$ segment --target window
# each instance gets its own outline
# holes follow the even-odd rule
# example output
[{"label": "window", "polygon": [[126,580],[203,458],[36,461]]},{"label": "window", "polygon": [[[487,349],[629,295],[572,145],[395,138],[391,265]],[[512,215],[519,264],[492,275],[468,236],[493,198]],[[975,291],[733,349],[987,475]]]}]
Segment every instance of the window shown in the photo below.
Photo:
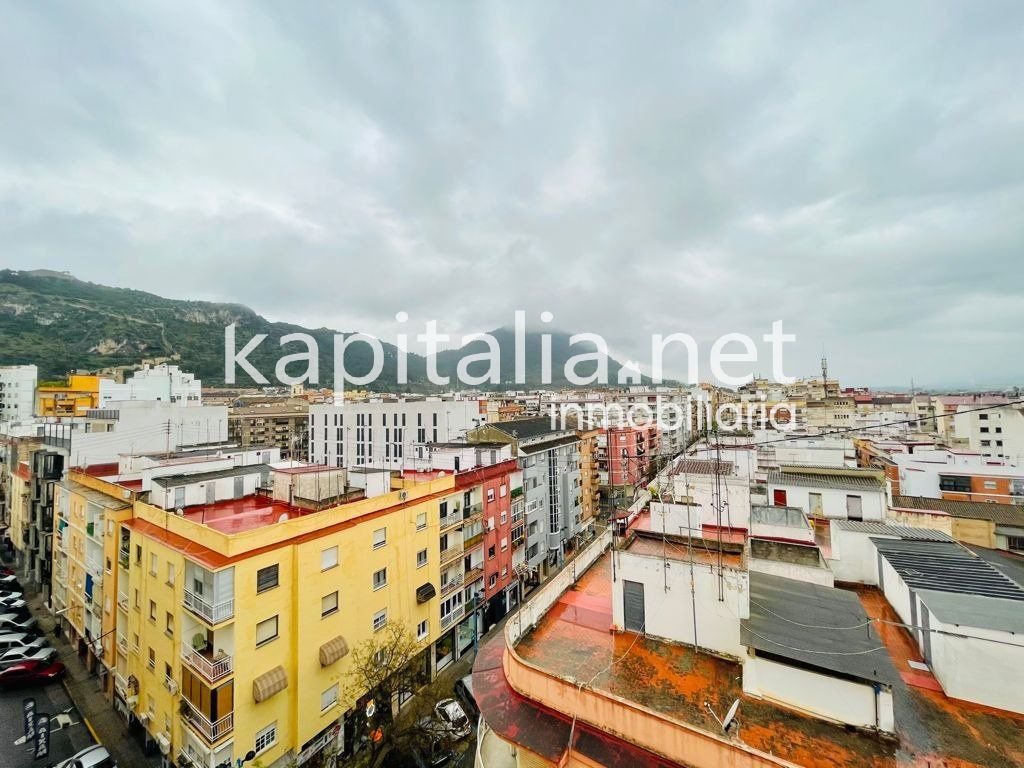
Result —
[{"label": "window", "polygon": [[386,528],[382,528],[374,531],[373,534],[373,549],[377,549],[384,546],[386,543]]},{"label": "window", "polygon": [[258,754],[265,750],[276,743],[276,721],[257,732],[255,739],[254,751]]},{"label": "window", "polygon": [[495,498],[495,492],[493,488],[491,488],[487,490],[487,501],[489,502],[493,502]]},{"label": "window", "polygon": [[165,619],[165,631],[167,635],[173,637],[174,629],[174,615],[167,611]]},{"label": "window", "polygon": [[971,492],[971,481],[970,477],[964,476],[949,476],[940,475],[940,490],[944,491],[961,492]]},{"label": "window", "polygon": [[500,547],[502,551],[506,551],[508,547],[508,541],[507,537],[503,537],[500,541]]},{"label": "window", "polygon": [[338,592],[336,591],[322,597],[321,602],[321,616],[324,617],[334,614],[338,611]]},{"label": "window", "polygon": [[500,523],[503,525],[507,523],[507,513],[506,511],[502,511],[500,515]]},{"label": "window", "polygon": [[418,623],[417,630],[417,640],[421,641],[427,638],[429,634],[429,620],[424,620]]},{"label": "window", "polygon": [[149,602],[149,620],[155,622],[156,618],[156,612],[157,610],[155,601],[151,600]]},{"label": "window", "polygon": [[496,553],[495,547],[496,546],[492,545],[488,547],[488,559],[492,559],[494,558]]},{"label": "window", "polygon": [[426,566],[428,561],[428,549],[422,549],[417,553],[416,560],[416,564],[417,568],[420,568]]},{"label": "window", "polygon": [[416,529],[417,531],[425,529],[427,524],[427,514],[424,512],[422,512],[417,515],[416,522]]},{"label": "window", "polygon": [[256,581],[256,592],[259,593],[269,590],[277,586],[279,582],[278,578],[279,564],[274,564],[257,570]]},{"label": "window", "polygon": [[135,610],[139,610],[141,605],[140,598],[139,590],[134,588],[134,595],[133,606]]},{"label": "window", "polygon": [[997,484],[996,481],[990,480],[986,480],[984,483],[984,488],[989,490],[993,490],[997,488]]},{"label": "window", "polygon": [[387,609],[383,609],[374,614],[373,620],[373,630],[376,632],[384,628],[387,623]]},{"label": "window", "polygon": [[135,561],[137,565],[141,565],[142,559],[142,549],[141,545],[136,545],[135,550]]},{"label": "window", "polygon": [[150,566],[149,571],[150,575],[155,576],[157,575],[158,567],[158,557],[154,552],[150,557]]},{"label": "window", "polygon": [[322,551],[321,556],[321,570],[324,571],[336,567],[338,564],[338,547],[334,546]]},{"label": "window", "polygon": [[148,650],[148,654],[147,667],[150,671],[155,670],[155,652],[153,648],[149,646]]},{"label": "window", "polygon": [[174,586],[176,578],[176,572],[174,564],[169,562],[167,565],[167,584],[170,586]]},{"label": "window", "polygon": [[276,615],[272,617],[259,622],[256,626],[256,646],[259,647],[277,638],[278,634],[278,618]]},{"label": "window", "polygon": [[373,573],[373,590],[379,590],[387,585],[387,569],[383,568]]},{"label": "window", "polygon": [[490,587],[494,587],[496,585],[497,581],[497,575],[496,573],[492,573],[489,578],[489,585]]},{"label": "window", "polygon": [[501,484],[503,485],[500,485],[499,493],[500,497],[505,497],[507,494],[507,487],[505,484]]},{"label": "window", "polygon": [[328,710],[336,704],[338,700],[339,685],[336,683],[321,694],[321,712]]},{"label": "window", "polygon": [[989,427],[985,426],[980,428],[980,432],[983,433],[989,433]]}]

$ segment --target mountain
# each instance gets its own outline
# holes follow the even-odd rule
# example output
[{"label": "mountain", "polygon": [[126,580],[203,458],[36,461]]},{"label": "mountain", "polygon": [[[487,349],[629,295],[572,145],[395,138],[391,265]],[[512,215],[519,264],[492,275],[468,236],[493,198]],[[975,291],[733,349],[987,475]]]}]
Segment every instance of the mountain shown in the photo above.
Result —
[{"label": "mountain", "polygon": [[[45,270],[26,271],[0,270],[0,364],[35,363],[41,380],[61,378],[70,371],[140,364],[143,359],[172,361],[201,378],[209,386],[224,384],[224,327],[235,322],[237,351],[258,333],[268,336],[246,359],[274,384],[274,368],[281,356],[303,350],[300,344],[280,346],[280,337],[293,333],[308,333],[318,344],[321,385],[333,385],[333,341],[336,331],[327,328],[309,329],[293,324],[270,321],[240,304],[168,299],[142,291],[104,286],[79,280],[69,274]],[[438,389],[427,378],[427,358],[410,352],[407,358],[408,384],[397,385],[397,348],[382,341],[385,365],[372,389],[384,391],[434,391]],[[583,344],[570,348],[567,333],[551,331],[553,386],[566,386],[563,372],[565,359],[588,350]],[[501,385],[481,385],[481,389],[514,388],[514,334],[510,328],[492,331],[501,346]],[[541,385],[541,334],[533,330],[525,336],[527,386]],[[453,388],[459,360],[486,349],[482,341],[437,354],[438,373],[452,377]],[[372,364],[372,353],[365,344],[353,344],[346,352],[346,370],[353,375],[366,375]],[[256,383],[239,366],[236,370],[236,384],[249,387]],[[609,379],[614,382],[621,366],[609,357]],[[483,373],[484,364],[469,364],[469,374]],[[583,376],[594,367],[581,364],[576,371]],[[289,372],[299,374],[305,364],[296,364]]]}]

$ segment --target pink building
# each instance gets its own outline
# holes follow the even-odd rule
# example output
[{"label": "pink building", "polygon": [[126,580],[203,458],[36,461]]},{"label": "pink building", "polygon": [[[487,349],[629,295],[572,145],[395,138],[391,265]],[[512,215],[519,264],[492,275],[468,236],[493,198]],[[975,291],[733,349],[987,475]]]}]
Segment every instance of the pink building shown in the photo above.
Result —
[{"label": "pink building", "polygon": [[659,451],[659,432],[655,424],[636,426],[624,425],[604,428],[598,438],[598,466],[601,485],[612,487],[623,486],[636,486],[645,482],[653,462]]}]

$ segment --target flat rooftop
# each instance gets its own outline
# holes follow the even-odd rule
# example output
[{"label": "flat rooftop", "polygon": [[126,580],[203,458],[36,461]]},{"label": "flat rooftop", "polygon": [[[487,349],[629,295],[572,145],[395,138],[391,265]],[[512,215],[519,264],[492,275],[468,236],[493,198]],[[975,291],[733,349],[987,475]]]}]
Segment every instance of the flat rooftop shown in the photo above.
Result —
[{"label": "flat rooftop", "polygon": [[183,515],[185,519],[208,526],[223,533],[232,534],[254,530],[286,520],[314,513],[313,511],[304,509],[263,496],[254,495],[199,506],[187,507]]},{"label": "flat rooftop", "polygon": [[711,565],[718,565],[720,559],[724,566],[738,570],[743,567],[742,551],[735,551],[735,543],[730,550],[730,543],[724,538],[721,552],[717,540],[712,538],[682,537],[675,535],[666,535],[663,540],[661,533],[653,535],[638,528],[635,535],[629,538],[625,544],[624,550],[632,554],[668,559],[677,562],[689,562],[692,557],[693,562]]},{"label": "flat rooftop", "polygon": [[[717,713],[725,712],[735,699],[740,699],[740,739],[749,746],[809,768],[905,768],[932,766],[967,768],[1024,765],[1024,750],[1019,739],[1024,717],[947,698],[942,692],[906,683],[915,672],[907,661],[921,661],[907,632],[899,626],[881,625],[878,632],[899,674],[893,682],[898,743],[820,720],[742,694],[740,664],[687,646],[624,633],[611,633],[611,560],[607,552],[557,602],[515,649],[524,659],[559,678],[590,682],[593,686],[709,732],[718,733],[720,729],[703,704],[708,701]],[[899,621],[880,593],[874,589],[856,592],[868,616]],[[543,724],[526,719],[515,730],[525,738],[540,739],[540,735],[526,734]]]}]

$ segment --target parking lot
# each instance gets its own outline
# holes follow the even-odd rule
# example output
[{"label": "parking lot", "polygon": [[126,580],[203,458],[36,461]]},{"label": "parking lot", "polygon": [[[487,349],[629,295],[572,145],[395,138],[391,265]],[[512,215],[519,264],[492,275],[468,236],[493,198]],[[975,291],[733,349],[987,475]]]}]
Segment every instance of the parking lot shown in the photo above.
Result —
[{"label": "parking lot", "polygon": [[[0,768],[44,768],[50,765],[57,765],[94,742],[79,713],[75,710],[63,686],[59,682],[45,686],[31,687],[0,691]],[[33,759],[32,745],[18,742],[23,740],[23,701],[30,697],[36,699],[36,712],[51,714],[50,752],[46,759]],[[53,716],[64,712],[68,718],[60,718],[60,724],[72,723],[57,730],[57,719]]]}]

